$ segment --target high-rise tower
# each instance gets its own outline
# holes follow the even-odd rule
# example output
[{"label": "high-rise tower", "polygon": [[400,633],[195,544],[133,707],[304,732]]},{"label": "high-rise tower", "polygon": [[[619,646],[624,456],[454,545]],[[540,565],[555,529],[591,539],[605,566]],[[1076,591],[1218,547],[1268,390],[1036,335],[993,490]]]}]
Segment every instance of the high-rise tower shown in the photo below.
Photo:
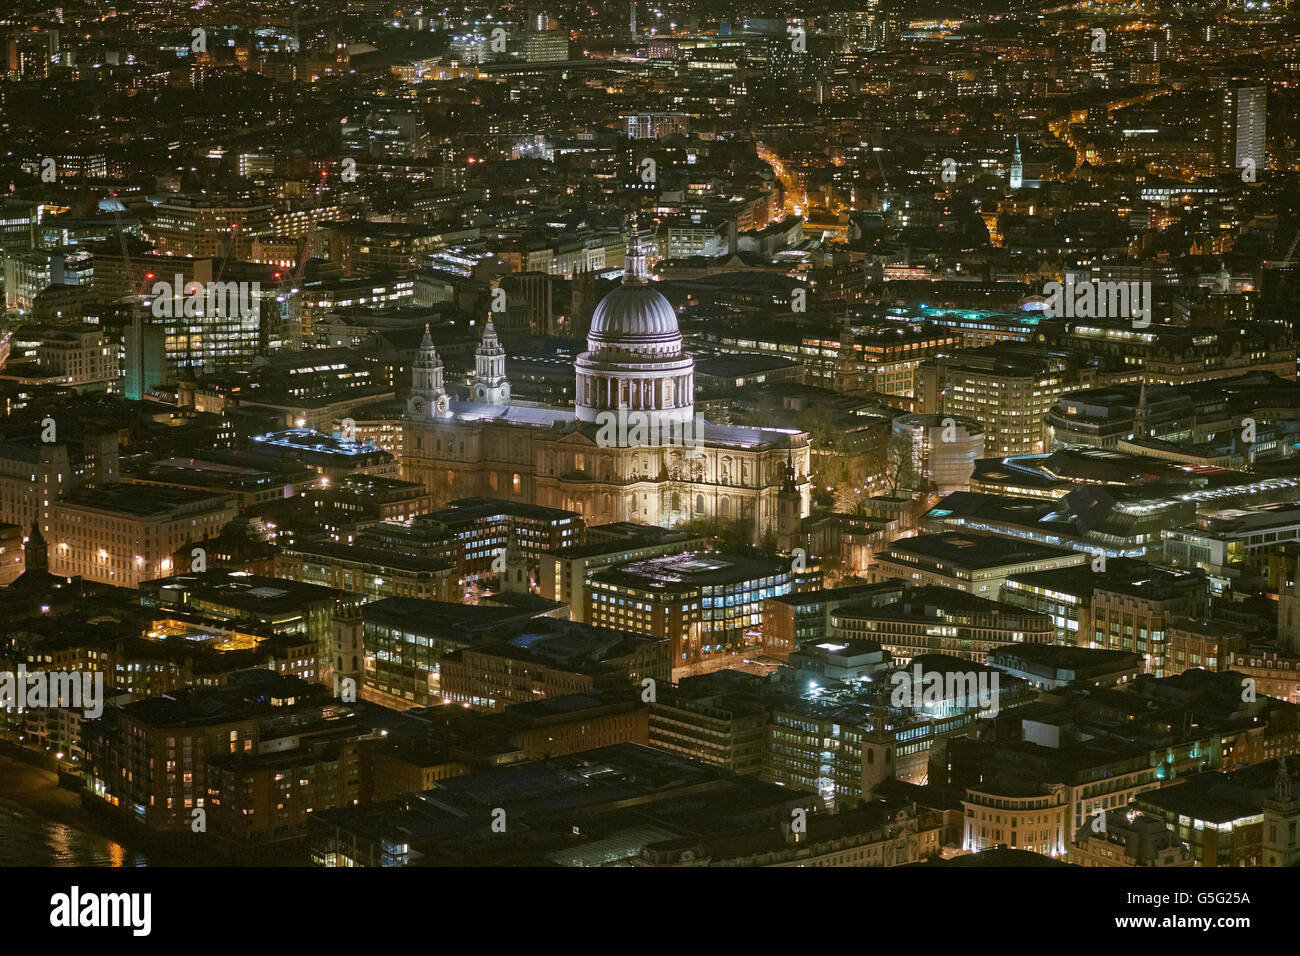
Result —
[{"label": "high-rise tower", "polygon": [[1266,142],[1266,115],[1267,93],[1263,85],[1235,82],[1223,90],[1221,100],[1219,162],[1221,167],[1238,170],[1247,169],[1263,169],[1267,167]]}]

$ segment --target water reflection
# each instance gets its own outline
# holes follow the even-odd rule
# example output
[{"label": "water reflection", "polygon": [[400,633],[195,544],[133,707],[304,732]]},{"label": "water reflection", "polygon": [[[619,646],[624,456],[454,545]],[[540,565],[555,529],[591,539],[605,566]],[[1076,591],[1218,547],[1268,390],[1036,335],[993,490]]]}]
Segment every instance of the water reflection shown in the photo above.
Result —
[{"label": "water reflection", "polygon": [[61,824],[43,820],[24,810],[16,809],[0,801],[0,866],[141,866],[147,863],[141,854],[130,851],[109,839],[88,834]]}]

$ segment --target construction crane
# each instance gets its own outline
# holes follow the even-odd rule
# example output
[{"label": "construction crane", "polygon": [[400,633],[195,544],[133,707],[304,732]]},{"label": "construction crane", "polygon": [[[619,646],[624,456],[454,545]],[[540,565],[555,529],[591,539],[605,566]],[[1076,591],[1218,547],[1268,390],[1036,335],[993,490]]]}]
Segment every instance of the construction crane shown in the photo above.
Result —
[{"label": "construction crane", "polygon": [[872,147],[872,153],[876,161],[881,177],[883,186],[881,208],[881,212],[887,212],[889,207],[889,186],[884,166],[878,151]]},{"label": "construction crane", "polygon": [[1297,231],[1296,235],[1293,239],[1284,258],[1276,262],[1269,264],[1277,266],[1290,266],[1294,262],[1293,257],[1298,244],[1300,244],[1300,231]]},{"label": "construction crane", "polygon": [[[297,292],[310,257],[307,251],[309,240],[306,234],[299,239],[296,255],[296,263],[291,273],[278,270],[273,273],[273,278],[279,280],[275,300],[279,308],[279,322],[284,323],[290,309],[290,297]],[[270,335],[264,320],[259,337],[259,354],[267,354],[270,350]],[[296,335],[294,344],[301,345],[300,335]]]},{"label": "construction crane", "polygon": [[[113,216],[122,254],[124,273],[129,291],[135,288],[132,283],[132,270],[131,259],[119,210],[121,202],[115,202],[113,210]],[[147,282],[151,274],[143,273],[139,287],[140,291],[132,291],[127,294],[147,294]],[[112,197],[116,200],[116,193],[111,193]]]}]

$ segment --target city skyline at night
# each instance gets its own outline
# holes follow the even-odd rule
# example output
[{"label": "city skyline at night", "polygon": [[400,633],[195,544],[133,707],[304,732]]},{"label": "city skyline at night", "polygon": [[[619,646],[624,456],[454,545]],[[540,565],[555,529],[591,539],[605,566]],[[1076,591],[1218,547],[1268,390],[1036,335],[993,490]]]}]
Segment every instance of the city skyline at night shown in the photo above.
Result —
[{"label": "city skyline at night", "polygon": [[49,878],[49,926],[159,935],[172,867],[250,873],[296,866],[314,895],[343,868],[887,868],[923,888],[953,866],[1054,871],[1019,890],[1044,920],[1060,881],[1083,878],[1107,928],[1256,929],[1257,878],[1210,882],[1209,870],[1270,870],[1300,863],[1300,353],[1300,25],[1287,0],[1010,2],[540,2],[433,6],[377,0],[13,1],[0,19],[0,864]]}]

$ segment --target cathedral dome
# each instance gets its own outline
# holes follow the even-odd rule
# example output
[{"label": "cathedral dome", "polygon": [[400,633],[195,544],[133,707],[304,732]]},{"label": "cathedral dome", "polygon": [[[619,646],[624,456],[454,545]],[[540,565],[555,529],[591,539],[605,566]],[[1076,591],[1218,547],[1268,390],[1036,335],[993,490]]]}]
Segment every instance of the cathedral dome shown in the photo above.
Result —
[{"label": "cathedral dome", "polygon": [[653,288],[648,280],[645,255],[634,218],[629,226],[622,284],[604,297],[594,311],[588,334],[588,347],[594,354],[611,349],[660,357],[680,354],[681,338],[675,311],[668,299]]},{"label": "cathedral dome", "polygon": [[680,334],[675,310],[663,295],[648,285],[625,284],[613,290],[602,299],[595,309],[588,335],[589,347],[594,350],[602,346],[616,346],[679,342]]},{"label": "cathedral dome", "polygon": [[674,308],[666,297],[651,287],[647,277],[645,252],[641,244],[634,215],[629,224],[623,283],[604,297],[596,307],[588,333],[588,349],[575,359],[575,415],[579,421],[597,422],[603,413],[643,412],[653,421],[685,421],[693,418],[694,360],[682,350],[682,339]]}]

